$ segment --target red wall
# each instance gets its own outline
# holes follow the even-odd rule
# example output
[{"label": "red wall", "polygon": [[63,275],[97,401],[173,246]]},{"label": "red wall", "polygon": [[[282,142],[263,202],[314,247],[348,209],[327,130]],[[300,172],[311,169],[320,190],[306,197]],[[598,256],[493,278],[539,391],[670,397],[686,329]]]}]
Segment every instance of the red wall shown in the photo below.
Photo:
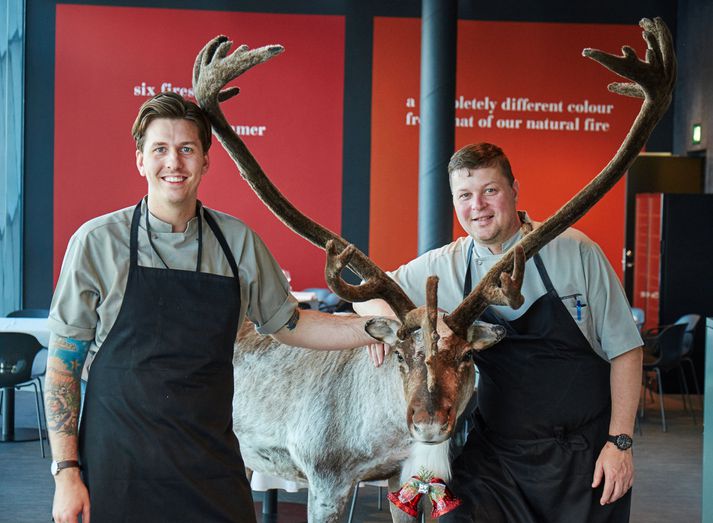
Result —
[{"label": "red wall", "polygon": [[[605,86],[619,78],[596,63],[581,56],[582,48],[593,47],[616,53],[623,44],[632,45],[640,54],[645,47],[638,27],[625,25],[526,23],[458,21],[456,100],[488,100],[496,103],[490,122],[478,122],[490,115],[490,110],[456,109],[456,116],[466,126],[456,127],[456,149],[473,142],[487,141],[499,144],[510,158],[514,173],[520,184],[519,208],[527,210],[533,219],[541,222],[553,213],[603,168],[618,148],[640,107],[639,101],[609,93]],[[370,256],[385,269],[392,269],[417,255],[418,150],[419,129],[407,113],[419,114],[420,23],[418,19],[376,18],[374,25],[374,70],[373,74],[370,245]],[[621,182],[575,226],[600,244],[615,269],[621,274],[621,255],[624,242],[624,186]],[[532,102],[562,102],[562,113],[504,111],[501,104],[509,98],[526,98]],[[526,120],[572,120],[579,116],[579,131],[525,129]],[[583,104],[585,100],[590,104],[612,105],[610,114],[585,114],[566,111],[569,104]],[[608,130],[584,131],[587,116],[609,125]],[[497,121],[523,119],[520,129],[497,127]],[[454,217],[454,236],[464,235]]]},{"label": "red wall", "polygon": [[[343,16],[266,14],[144,8],[57,5],[56,24],[54,203],[54,275],[56,280],[69,236],[87,219],[136,203],[146,193],[146,184],[135,168],[135,147],[129,131],[140,105],[150,94],[146,86],[152,86],[155,93],[169,86],[190,89],[193,59],[206,42],[218,34],[226,34],[238,44],[246,43],[252,47],[275,43],[283,44],[287,51],[236,80],[242,92],[223,107],[231,124],[266,126],[263,136],[243,137],[267,174],[299,209],[335,231],[341,230],[343,96],[344,86],[344,20]],[[207,206],[238,216],[259,233],[283,267],[291,271],[293,288],[323,285],[324,254],[280,224],[256,198],[216,139],[211,150],[212,166],[200,189],[200,197]]]}]

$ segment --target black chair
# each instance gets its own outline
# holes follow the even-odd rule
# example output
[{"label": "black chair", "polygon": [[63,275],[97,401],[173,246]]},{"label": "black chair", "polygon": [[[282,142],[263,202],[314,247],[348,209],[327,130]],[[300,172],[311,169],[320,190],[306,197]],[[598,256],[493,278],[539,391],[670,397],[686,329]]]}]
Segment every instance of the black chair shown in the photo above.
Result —
[{"label": "black chair", "polygon": [[29,308],[27,309],[22,309],[18,310],[8,313],[6,317],[13,317],[36,318],[47,318],[49,315],[49,309]]},{"label": "black chair", "polygon": [[[46,374],[48,352],[48,348],[42,348],[37,354],[33,363],[31,377],[30,381],[18,385],[14,388],[18,389],[33,387],[42,412],[41,419],[44,420],[45,429],[47,425],[46,418],[46,414],[44,410],[44,399],[43,387],[41,377]],[[27,308],[14,311],[7,314],[7,318],[47,318],[50,310],[41,308]],[[44,446],[42,450],[44,458]],[[42,442],[42,436],[40,440]]]},{"label": "black chair", "polygon": [[677,325],[685,325],[686,328],[683,340],[683,346],[681,363],[687,363],[690,367],[692,377],[695,388],[696,394],[700,396],[700,389],[698,383],[695,369],[691,354],[693,348],[695,331],[697,325],[700,320],[701,316],[697,314],[687,314],[678,319],[675,323]]},{"label": "black chair", "polygon": [[[644,353],[643,372],[644,385],[646,386],[649,373],[655,373],[658,389],[663,432],[667,431],[665,416],[663,392],[661,376],[662,370],[666,372],[673,369],[678,369],[682,392],[682,396],[685,406],[686,400],[690,401],[681,363],[682,353],[684,345],[683,341],[686,330],[686,325],[661,326],[657,335],[645,338],[646,349]],[[644,406],[643,402],[644,398],[642,394],[641,415],[643,417]],[[691,409],[694,423],[696,423],[695,415]]]},{"label": "black chair", "polygon": [[[8,332],[0,332],[0,389],[13,389],[32,385],[35,389],[35,398],[38,428],[42,457],[45,457],[43,437],[43,428],[41,420],[43,412],[41,405],[41,385],[38,378],[33,378],[33,366],[37,356],[42,351],[46,351],[33,335],[28,334]],[[5,424],[14,423],[12,417],[15,413],[11,411],[9,404],[5,404],[4,419]],[[8,426],[4,425],[3,432],[9,432]]]},{"label": "black chair", "polygon": [[342,312],[353,312],[349,303],[344,301],[335,294],[328,288],[308,288],[303,290],[306,292],[311,292],[316,295],[318,302],[318,310],[329,313]]}]

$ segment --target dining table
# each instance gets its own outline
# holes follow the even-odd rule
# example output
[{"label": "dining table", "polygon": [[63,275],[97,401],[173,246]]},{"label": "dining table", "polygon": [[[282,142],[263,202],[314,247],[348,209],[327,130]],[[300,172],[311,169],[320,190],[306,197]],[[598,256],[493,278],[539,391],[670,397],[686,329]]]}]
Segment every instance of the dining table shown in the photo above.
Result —
[{"label": "dining table", "polygon": [[[39,440],[39,435],[36,428],[15,427],[15,387],[3,388],[2,411],[2,430],[0,434],[0,442],[17,442]],[[47,318],[23,318],[19,317],[7,318],[2,317],[0,321],[0,332],[15,332],[29,334],[35,337],[44,347],[48,346],[50,333],[47,324]]]}]

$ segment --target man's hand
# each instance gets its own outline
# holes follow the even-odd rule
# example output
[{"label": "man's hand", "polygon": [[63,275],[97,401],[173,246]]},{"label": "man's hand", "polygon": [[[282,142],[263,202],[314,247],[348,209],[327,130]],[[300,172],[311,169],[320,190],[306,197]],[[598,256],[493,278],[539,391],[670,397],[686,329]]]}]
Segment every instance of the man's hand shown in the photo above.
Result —
[{"label": "man's hand", "polygon": [[385,357],[390,351],[390,345],[385,343],[381,343],[375,342],[367,345],[367,349],[373,362],[375,367],[380,367],[383,363]]},{"label": "man's hand", "polygon": [[56,485],[52,511],[53,519],[55,523],[78,523],[78,515],[82,514],[82,523],[90,523],[90,504],[88,491],[81,478],[78,468],[69,468],[61,471],[56,478]]},{"label": "man's hand", "polygon": [[618,449],[614,444],[607,442],[601,452],[595,465],[592,488],[597,488],[601,483],[603,477],[604,479],[604,484],[602,496],[600,500],[601,505],[609,504],[614,502],[626,494],[633,484],[634,476],[634,469],[631,449],[624,451]]}]

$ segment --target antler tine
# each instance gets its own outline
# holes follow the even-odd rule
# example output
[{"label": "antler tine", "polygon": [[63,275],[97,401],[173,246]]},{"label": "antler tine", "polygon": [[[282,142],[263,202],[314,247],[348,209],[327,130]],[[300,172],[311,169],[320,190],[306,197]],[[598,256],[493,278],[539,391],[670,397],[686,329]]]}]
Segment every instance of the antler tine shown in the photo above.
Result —
[{"label": "antler tine", "polygon": [[[326,270],[328,281],[334,292],[347,301],[361,301],[373,298],[381,298],[388,302],[403,324],[408,314],[415,306],[403,290],[363,253],[340,236],[305,216],[287,200],[267,177],[245,144],[230,126],[220,107],[220,102],[237,94],[237,87],[220,91],[226,84],[252,67],[268,60],[284,50],[282,46],[272,45],[250,50],[245,46],[240,46],[230,56],[226,55],[232,43],[224,36],[219,36],[209,42],[197,56],[194,67],[193,82],[196,99],[208,116],[215,134],[238,167],[241,175],[264,204],[289,228],[315,245],[327,251],[328,258]],[[350,285],[341,278],[340,274],[343,267],[347,267],[366,282],[359,286]]]},{"label": "antler tine", "polygon": [[423,330],[424,340],[424,344],[429,354],[435,354],[437,351],[439,336],[437,329],[438,305],[437,298],[438,282],[439,280],[437,276],[431,276],[427,279],[426,292],[426,304],[425,321],[422,321],[421,326]]},{"label": "antler tine", "polygon": [[[671,35],[664,22],[659,17],[654,20],[642,19],[639,25],[644,29],[643,36],[647,44],[646,61],[641,61],[630,47],[623,48],[621,57],[586,48],[582,54],[596,61],[621,76],[630,79],[634,83],[615,83],[608,85],[611,91],[619,94],[645,98],[642,106],[629,132],[615,155],[599,174],[556,213],[531,233],[524,236],[515,247],[523,249],[525,259],[530,258],[545,245],[578,220],[615,185],[628,169],[646,142],[652,131],[669,106],[676,75],[676,64]],[[491,304],[508,304],[516,308],[520,306],[503,293],[502,282],[507,280],[511,271],[515,277],[513,266],[514,260],[518,255],[514,248],[490,270],[471,293],[445,321],[453,331],[463,334],[471,323]]]}]

